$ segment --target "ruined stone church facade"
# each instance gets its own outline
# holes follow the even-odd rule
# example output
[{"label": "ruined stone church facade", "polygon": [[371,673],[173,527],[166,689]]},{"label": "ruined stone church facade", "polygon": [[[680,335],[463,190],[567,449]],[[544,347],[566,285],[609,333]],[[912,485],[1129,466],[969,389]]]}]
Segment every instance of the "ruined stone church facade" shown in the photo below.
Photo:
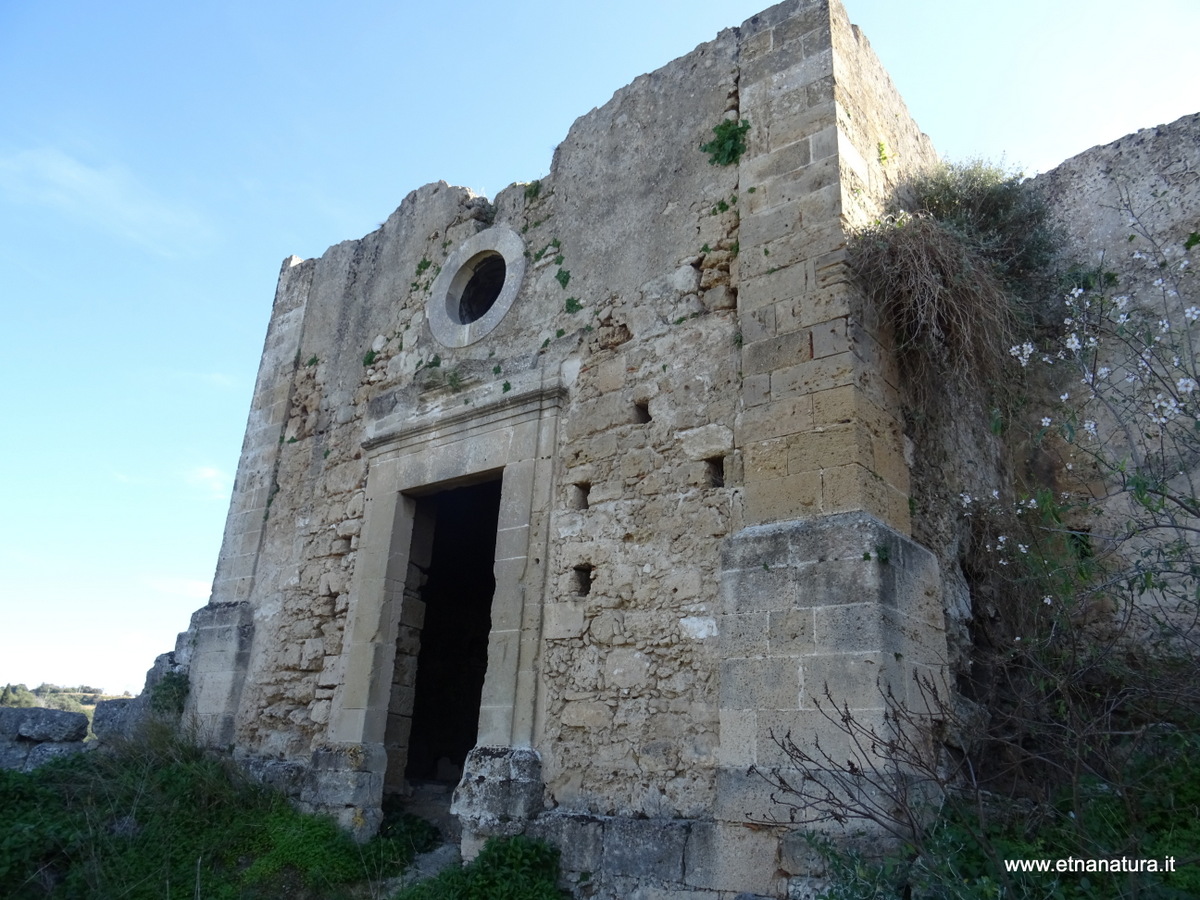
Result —
[{"label": "ruined stone church facade", "polygon": [[[920,673],[936,678],[947,657],[942,578],[934,555],[910,539],[911,455],[902,428],[897,369],[888,336],[853,284],[844,259],[848,232],[876,217],[900,179],[937,160],[865,39],[836,0],[787,0],[633,83],[574,124],[542,181],[508,187],[491,201],[442,182],[415,189],[377,231],[308,260],[289,258],[281,270],[211,600],[195,614],[175,653],[191,679],[187,712],[208,744],[227,748],[260,776],[363,834],[378,826],[382,802],[426,781],[458,784],[455,805],[467,850],[489,835],[526,831],[560,844],[568,872],[596,872],[599,895],[728,897],[745,890],[778,897],[804,866],[784,830],[745,827],[774,813],[767,786],[747,769],[786,763],[774,738],[787,732],[804,747],[831,729],[814,704],[826,685],[866,723],[882,717],[881,683],[903,695]],[[745,153],[725,166],[698,150],[721,121],[749,122]]]}]

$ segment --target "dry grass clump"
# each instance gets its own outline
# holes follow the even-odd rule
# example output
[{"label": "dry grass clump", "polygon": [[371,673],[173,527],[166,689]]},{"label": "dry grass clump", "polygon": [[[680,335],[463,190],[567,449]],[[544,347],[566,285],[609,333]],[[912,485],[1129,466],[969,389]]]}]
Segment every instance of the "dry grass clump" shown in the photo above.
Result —
[{"label": "dry grass clump", "polygon": [[1008,353],[1019,327],[1004,286],[989,263],[927,213],[891,216],[860,235],[851,248],[851,261],[869,297],[893,327],[903,375],[914,406],[927,410],[940,392],[940,383],[947,378],[975,393],[1000,382],[1011,358]]},{"label": "dry grass clump", "polygon": [[1009,348],[1028,339],[1035,317],[1030,312],[1051,286],[1051,265],[1060,244],[1041,200],[1018,175],[977,162],[962,165],[941,165],[911,180],[899,194],[907,199],[905,211],[897,202],[888,215],[855,237],[850,246],[850,261],[871,301],[881,310],[895,332],[902,370],[913,406],[929,412],[949,381],[970,393],[994,398],[1003,395],[1013,360]]}]

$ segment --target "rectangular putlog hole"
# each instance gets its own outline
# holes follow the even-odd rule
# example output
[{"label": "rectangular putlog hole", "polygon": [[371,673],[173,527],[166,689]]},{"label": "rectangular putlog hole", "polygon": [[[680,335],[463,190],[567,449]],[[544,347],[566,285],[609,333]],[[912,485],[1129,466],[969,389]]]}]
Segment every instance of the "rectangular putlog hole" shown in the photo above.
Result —
[{"label": "rectangular putlog hole", "polygon": [[578,596],[587,596],[590,592],[592,584],[594,567],[588,564],[584,564],[573,567],[573,585],[574,593]]},{"label": "rectangular putlog hole", "polygon": [[581,482],[570,485],[570,493],[569,500],[571,508],[577,510],[585,510],[589,508],[589,496],[591,484],[587,482]]},{"label": "rectangular putlog hole", "polygon": [[708,458],[703,461],[706,469],[707,482],[709,487],[718,488],[725,486],[725,457],[723,455]]}]

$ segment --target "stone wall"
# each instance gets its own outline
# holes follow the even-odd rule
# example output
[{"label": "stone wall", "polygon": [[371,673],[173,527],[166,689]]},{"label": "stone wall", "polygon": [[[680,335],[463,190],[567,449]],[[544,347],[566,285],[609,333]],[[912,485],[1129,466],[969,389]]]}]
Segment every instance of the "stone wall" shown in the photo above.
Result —
[{"label": "stone wall", "polygon": [[88,720],[85,714],[44,708],[18,708],[0,707],[0,768],[29,771],[56,757],[83,751],[88,728]]},{"label": "stone wall", "polygon": [[[836,739],[814,705],[826,689],[865,723],[883,724],[882,685],[904,696],[916,674],[937,678],[947,659],[944,605],[961,587],[913,537],[911,467],[891,336],[855,288],[844,261],[847,232],[871,220],[905,175],[936,160],[866,41],[835,0],[788,0],[626,87],[573,125],[542,181],[506,188],[492,201],[440,182],[412,191],[379,230],[309,260],[287,259],[281,272],[212,596],[175,649],[192,680],[187,710],[210,745],[230,748],[252,771],[365,835],[378,824],[383,795],[406,796],[417,779],[410,766],[431,727],[421,719],[423,650],[433,645],[447,552],[495,579],[482,624],[461,607],[463,643],[442,645],[441,655],[482,672],[479,685],[443,703],[447,719],[465,708],[475,749],[436,760],[436,779],[459,781],[455,802],[467,854],[489,835],[528,831],[562,845],[566,869],[590,896],[726,898],[745,891],[781,897],[808,866],[784,828],[744,826],[779,812],[748,767],[787,765],[774,738],[789,730],[799,745]],[[722,119],[750,122],[747,150],[734,166],[714,166],[698,148]],[[465,527],[449,533],[453,503],[469,503],[490,536],[483,551]],[[466,634],[487,634],[477,661]],[[464,300],[494,280],[495,296]]]},{"label": "stone wall", "polygon": [[[836,2],[788,0],[623,89],[573,125],[540,183],[507,187],[492,201],[441,183],[414,190],[380,229],[311,260],[287,259],[281,272],[212,596],[176,649],[192,677],[188,711],[208,743],[231,749],[253,771],[364,834],[377,824],[383,794],[407,795],[422,734],[420,648],[435,639],[432,604],[451,491],[498,481],[494,548],[483,565],[494,577],[479,699],[463,696],[476,737],[472,755],[437,760],[439,777],[462,777],[455,803],[468,855],[487,835],[527,829],[568,846],[567,870],[601,873],[587,890],[623,897],[639,886],[710,899],[749,889],[777,896],[798,867],[780,857],[780,830],[744,828],[745,817],[772,814],[765,785],[746,776],[747,767],[781,762],[771,736],[789,728],[806,741],[822,727],[813,703],[826,683],[862,717],[881,716],[880,681],[901,683],[945,658],[936,568],[909,536],[909,477],[888,335],[853,288],[845,263],[846,229],[876,214],[899,178],[935,158],[870,49]],[[750,122],[747,150],[733,166],[714,166],[698,148],[723,119]],[[493,305],[476,313],[459,299],[489,265],[502,273]]]}]

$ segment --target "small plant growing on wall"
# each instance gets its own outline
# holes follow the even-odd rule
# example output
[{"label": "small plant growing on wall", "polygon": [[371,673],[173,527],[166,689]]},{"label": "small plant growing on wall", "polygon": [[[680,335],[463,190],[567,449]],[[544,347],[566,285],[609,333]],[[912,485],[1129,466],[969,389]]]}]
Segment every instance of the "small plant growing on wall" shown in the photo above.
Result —
[{"label": "small plant growing on wall", "polygon": [[189,690],[189,679],[187,673],[177,672],[167,672],[162,677],[151,689],[150,696],[150,707],[156,712],[169,715],[178,715],[182,713]]},{"label": "small plant growing on wall", "polygon": [[700,146],[700,151],[710,154],[710,163],[714,165],[726,166],[737,162],[747,149],[745,136],[750,127],[748,120],[742,119],[740,123],[734,120],[724,120],[712,129],[715,135],[714,139]]}]

